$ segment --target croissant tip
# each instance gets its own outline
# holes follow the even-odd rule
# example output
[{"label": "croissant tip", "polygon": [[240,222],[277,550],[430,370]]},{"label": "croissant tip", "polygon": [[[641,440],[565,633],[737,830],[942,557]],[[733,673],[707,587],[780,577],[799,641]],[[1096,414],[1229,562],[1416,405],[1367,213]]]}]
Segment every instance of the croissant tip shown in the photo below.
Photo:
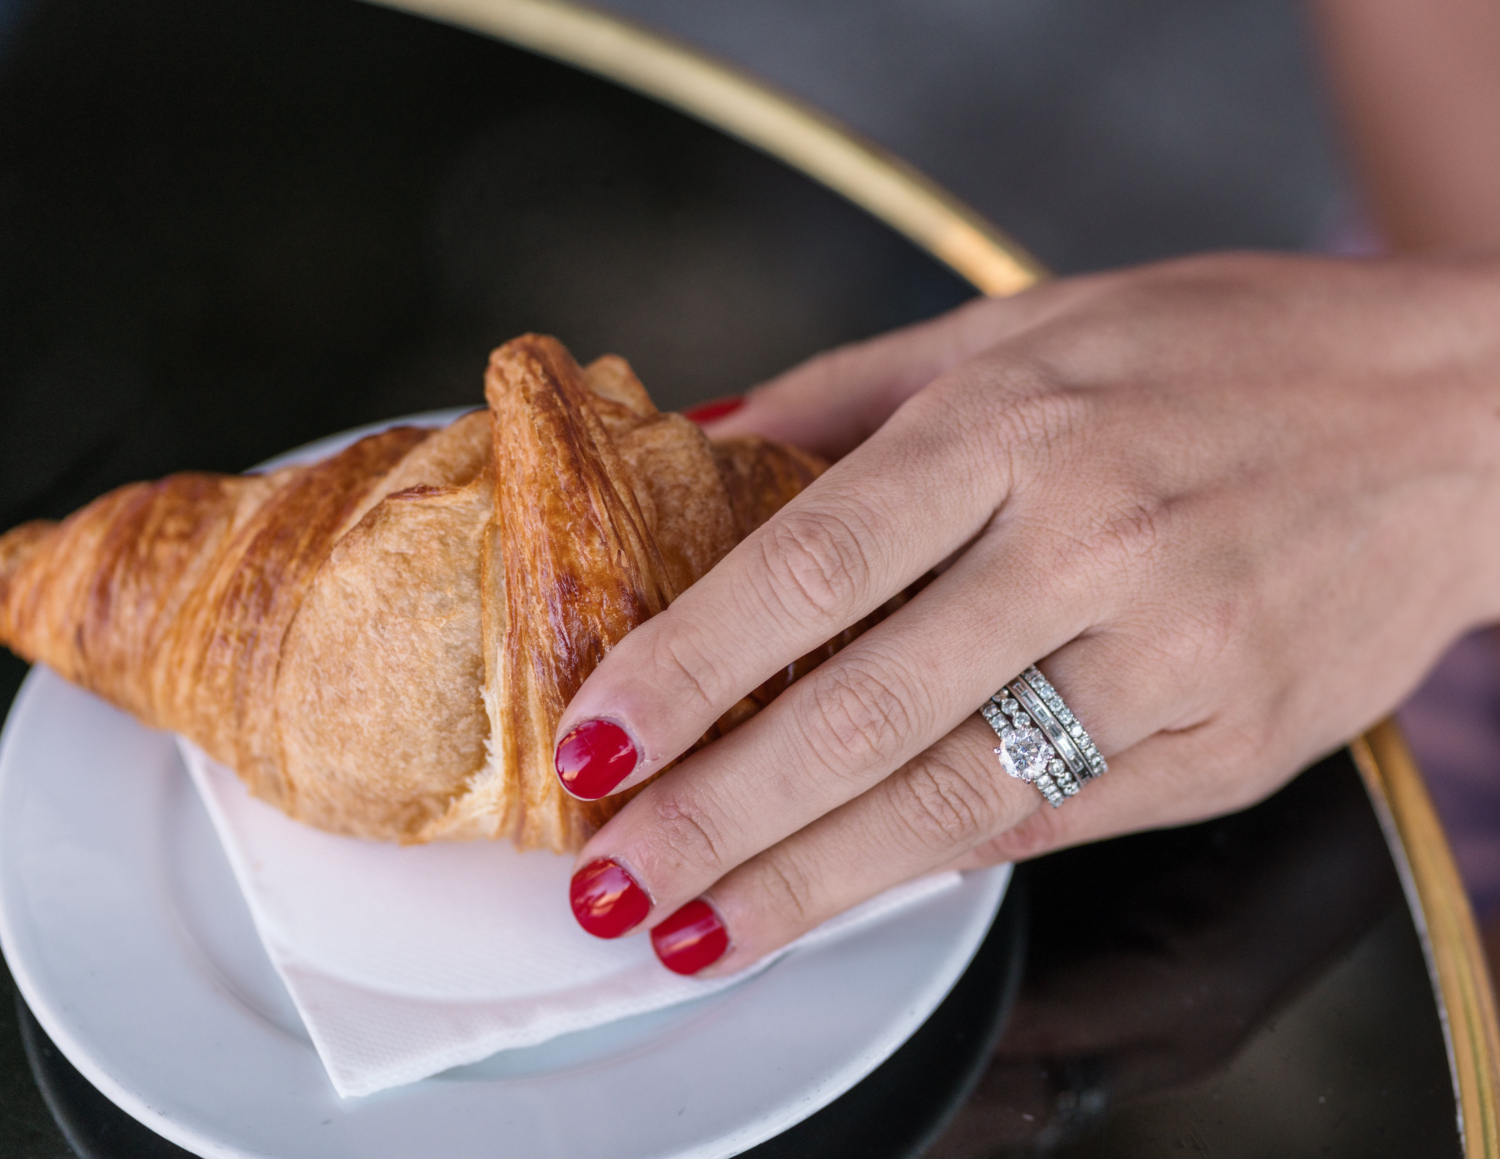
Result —
[{"label": "croissant tip", "polygon": [[550,335],[529,332],[512,339],[493,350],[490,357],[490,367],[496,369],[518,358],[525,357],[557,358],[560,354],[572,358],[566,347],[556,338]]},{"label": "croissant tip", "polygon": [[37,551],[40,545],[59,524],[51,521],[35,520],[18,525],[0,536],[0,597],[2,597],[9,581]]},{"label": "croissant tip", "polygon": [[0,536],[0,646],[15,647],[16,641],[11,609],[12,591],[16,578],[28,562],[41,550],[41,546],[58,524],[39,520],[21,524]]}]

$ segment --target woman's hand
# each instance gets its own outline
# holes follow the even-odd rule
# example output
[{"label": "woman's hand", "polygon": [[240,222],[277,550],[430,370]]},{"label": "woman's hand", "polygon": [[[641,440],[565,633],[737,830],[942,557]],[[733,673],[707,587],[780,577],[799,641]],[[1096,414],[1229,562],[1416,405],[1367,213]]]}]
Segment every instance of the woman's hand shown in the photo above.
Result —
[{"label": "woman's hand", "polygon": [[[762,433],[844,458],[670,607],[623,639],[585,683],[561,721],[565,766],[595,795],[631,788],[690,747],[728,707],[771,675],[936,568],[939,576],[903,607],[790,688],[764,711],[648,786],[581,852],[573,899],[585,927],[607,935],[649,926],[662,961],[683,972],[737,970],[846,908],[917,874],[1034,856],[1060,846],[1230,811],[1258,799],[1393,707],[1458,632],[1500,615],[1500,263],[1449,261],[1362,263],[1231,254],[1052,283],[1012,299],[978,301],[935,321],[822,357],[759,389],[712,434]],[[978,705],[1036,660],[1109,759],[1111,771],[1054,811],[1031,785],[1004,776]]]}]

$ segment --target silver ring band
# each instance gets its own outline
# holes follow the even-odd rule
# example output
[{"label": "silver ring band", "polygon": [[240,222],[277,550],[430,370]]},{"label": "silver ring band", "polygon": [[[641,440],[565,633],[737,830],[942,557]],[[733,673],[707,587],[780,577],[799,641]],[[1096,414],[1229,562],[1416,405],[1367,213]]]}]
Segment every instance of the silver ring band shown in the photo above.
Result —
[{"label": "silver ring band", "polygon": [[1034,665],[991,697],[979,711],[1002,743],[993,750],[1008,775],[1035,785],[1054,809],[1079,791],[1083,784],[1107,771],[1107,765],[1095,744],[1055,690]]},{"label": "silver ring band", "polygon": [[1081,782],[1090,778],[1090,772],[1085,759],[1059,720],[1041,700],[1033,689],[1023,681],[1018,680],[1007,687],[1007,691],[1030,716],[1033,722],[1042,730],[1057,753],[1064,760],[1072,774]]},{"label": "silver ring band", "polygon": [[1095,744],[1053,687],[1033,664],[1010,687],[1015,687],[1023,682],[1031,688],[1051,712],[1080,753],[1087,768],[1086,779],[1093,779],[1107,771],[1108,766]]}]

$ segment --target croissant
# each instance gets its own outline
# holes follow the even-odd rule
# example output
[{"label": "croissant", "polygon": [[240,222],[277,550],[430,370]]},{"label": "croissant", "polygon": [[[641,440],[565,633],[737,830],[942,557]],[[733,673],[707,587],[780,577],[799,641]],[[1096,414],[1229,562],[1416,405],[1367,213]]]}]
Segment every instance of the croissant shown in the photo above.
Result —
[{"label": "croissant", "polygon": [[[437,431],[400,426],[369,436],[320,462],[241,476],[187,473],[118,488],[59,523],[27,523],[0,537],[0,643],[124,708],[149,725],[182,733],[241,776],[253,793],[302,821],[334,832],[403,842],[508,837],[521,847],[575,851],[624,801],[582,802],[564,793],[552,769],[553,735],[565,705],[610,647],[679,594],[818,475],[824,464],[804,452],[753,437],[712,442],[680,415],[659,413],[624,360],[608,355],[583,370],[557,340],[528,334],[494,351],[484,380],[487,406]],[[731,709],[706,738],[744,721],[791,681],[865,627],[862,623],[808,656]]]}]

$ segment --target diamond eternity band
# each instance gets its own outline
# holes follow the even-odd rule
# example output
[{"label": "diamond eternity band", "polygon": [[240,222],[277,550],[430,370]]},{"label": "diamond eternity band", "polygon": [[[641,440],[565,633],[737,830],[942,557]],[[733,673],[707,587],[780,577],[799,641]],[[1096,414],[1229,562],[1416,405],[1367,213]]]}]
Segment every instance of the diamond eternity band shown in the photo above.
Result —
[{"label": "diamond eternity band", "polygon": [[1001,742],[994,750],[1007,775],[1036,785],[1049,804],[1058,808],[1067,798],[1076,794],[1084,783],[1107,772],[1107,764],[1090,737],[1054,688],[1034,665],[991,697],[979,711]]}]

